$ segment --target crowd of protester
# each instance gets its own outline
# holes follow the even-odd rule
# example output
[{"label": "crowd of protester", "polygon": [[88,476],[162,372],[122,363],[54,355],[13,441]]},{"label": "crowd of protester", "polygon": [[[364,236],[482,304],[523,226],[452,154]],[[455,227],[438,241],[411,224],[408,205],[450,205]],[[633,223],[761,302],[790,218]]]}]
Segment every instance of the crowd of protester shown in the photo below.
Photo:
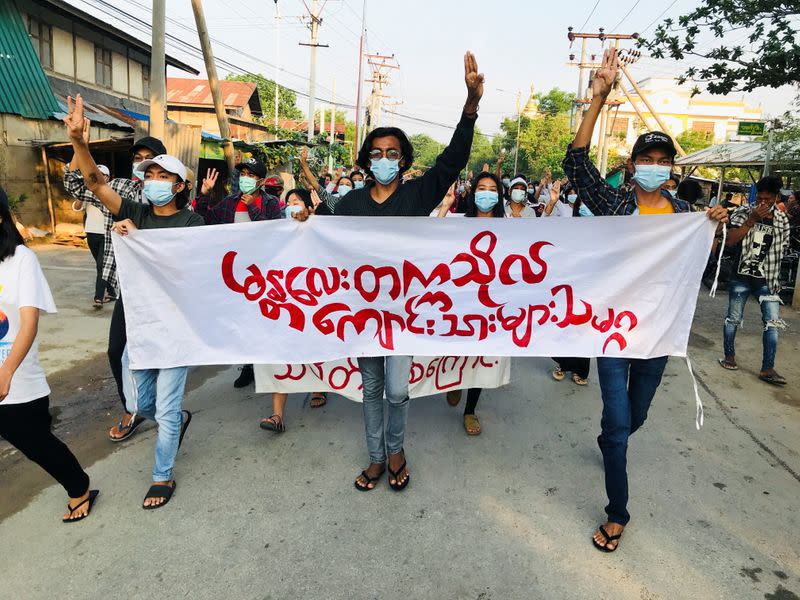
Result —
[{"label": "crowd of protester", "polygon": [[[229,195],[217,199],[219,173],[210,168],[204,175],[194,201],[189,199],[194,177],[155,137],[142,138],[131,147],[132,176],[112,179],[107,168],[96,164],[89,151],[88,122],[83,117],[83,99],[70,100],[66,123],[75,156],[65,172],[65,186],[75,199],[74,210],[86,210],[88,243],[97,262],[93,306],[115,301],[109,332],[108,357],[122,407],[121,416],[107,434],[113,443],[129,439],[146,418],[158,422],[152,481],[142,505],[148,511],[165,506],[176,490],[175,460],[193,415],[183,407],[187,367],[133,371],[128,365],[123,298],[118,295],[111,234],[128,235],[137,230],[286,219],[302,221],[322,215],[418,217],[510,218],[589,217],[659,215],[690,212],[690,202],[682,198],[681,183],[673,174],[676,146],[668,135],[655,131],[639,136],[627,165],[630,182],[615,189],[604,180],[588,156],[595,123],[617,76],[618,62],[615,50],[608,50],[592,82],[592,100],[562,163],[564,178],[547,172],[537,179],[503,171],[505,152],[491,171],[488,164],[478,173],[464,178],[485,81],[471,52],[465,56],[466,99],[451,141],[429,170],[414,178],[403,177],[415,160],[409,137],[397,127],[380,127],[368,133],[352,168],[314,174],[305,148],[299,155],[302,185],[285,192],[283,180],[255,157],[236,164],[236,184]],[[50,432],[49,389],[37,355],[38,311],[55,312],[53,299],[37,260],[16,231],[5,194],[0,189],[0,284],[14,292],[0,294],[0,308],[8,317],[10,346],[0,367],[0,434],[57,480],[70,496],[64,522],[75,522],[88,516],[98,495],[72,452]],[[738,254],[730,287],[728,313],[724,323],[722,368],[737,370],[735,340],[746,300],[752,295],[761,305],[764,326],[761,380],[774,385],[786,385],[774,366],[780,328],[777,270],[789,242],[789,226],[800,217],[797,194],[792,193],[781,206],[781,180],[767,176],[757,183],[757,201],[729,212],[721,203],[706,210],[721,238],[730,220],[724,243]],[[630,436],[643,426],[669,357],[642,359],[598,357],[596,361],[602,407],[598,445],[604,462],[608,520],[596,530],[591,540],[600,551],[615,551],[630,517],[628,505],[627,453]],[[363,385],[363,414],[368,464],[353,481],[357,490],[373,491],[386,471],[390,488],[402,492],[412,479],[403,444],[408,416],[410,356],[358,358]],[[575,385],[589,384],[590,357],[556,357],[551,377],[560,382],[569,372]],[[468,388],[462,422],[467,435],[482,434],[476,411],[482,389]],[[260,421],[261,428],[277,433],[286,431],[284,416],[287,394],[272,394],[272,415]],[[253,365],[245,365],[234,386],[244,388],[253,382]],[[324,406],[328,396],[321,392],[312,394],[312,407]],[[460,404],[461,390],[447,395],[450,405]]]}]

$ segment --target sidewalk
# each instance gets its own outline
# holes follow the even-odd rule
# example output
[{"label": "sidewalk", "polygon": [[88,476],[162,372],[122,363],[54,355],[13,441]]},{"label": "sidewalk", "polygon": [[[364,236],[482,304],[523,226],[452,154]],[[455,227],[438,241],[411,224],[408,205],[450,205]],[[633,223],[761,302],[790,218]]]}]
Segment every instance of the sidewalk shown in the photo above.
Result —
[{"label": "sidewalk", "polygon": [[459,410],[450,408],[441,396],[412,401],[406,447],[413,480],[404,494],[392,493],[384,478],[372,493],[358,493],[351,482],[366,464],[360,404],[334,396],[323,409],[311,410],[301,395],[289,397],[285,435],[261,432],[257,418],[269,414],[269,397],[231,388],[236,368],[194,370],[187,406],[196,414],[178,458],[176,495],[165,509],[145,512],[139,507],[149,484],[154,438],[152,425],[122,446],[109,443],[104,433],[119,411],[104,354],[110,309],[99,315],[90,307],[91,277],[88,252],[37,247],[61,314],[42,319],[42,352],[59,415],[56,431],[70,442],[102,492],[91,518],[79,525],[62,526],[63,492],[0,444],[0,538],[4,543],[0,598],[150,598],[158,596],[199,599],[332,598],[621,598],[625,599],[724,598],[798,599],[800,594],[800,474],[800,367],[794,357],[800,349],[800,316],[789,308],[783,311],[790,328],[781,334],[777,368],[791,383],[783,390],[758,382],[761,328],[756,305],[749,303],[738,345],[741,370],[732,374],[717,366],[727,295],[710,300],[702,289],[689,350],[706,408],[706,427],[695,431],[693,387],[683,359],[672,359],[644,429],[633,437],[629,455],[632,521],[616,554],[605,555],[593,549],[589,536],[604,516],[603,469],[596,443],[601,406],[594,369],[587,388],[551,380],[549,359],[515,359],[509,387],[485,392],[477,409],[485,432],[475,439],[464,435]]}]

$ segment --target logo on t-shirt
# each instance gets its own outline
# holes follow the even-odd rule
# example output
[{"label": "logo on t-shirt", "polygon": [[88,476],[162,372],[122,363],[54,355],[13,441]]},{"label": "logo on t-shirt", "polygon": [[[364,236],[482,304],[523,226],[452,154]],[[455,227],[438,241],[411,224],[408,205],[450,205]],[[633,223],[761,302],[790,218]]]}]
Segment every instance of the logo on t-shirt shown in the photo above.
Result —
[{"label": "logo on t-shirt", "polygon": [[10,324],[7,315],[0,310],[0,341],[2,341],[8,333],[10,328]]},{"label": "logo on t-shirt", "polygon": [[739,266],[739,274],[749,276],[756,278],[766,278],[764,266],[770,249],[774,239],[773,225],[761,222],[758,222],[752,230],[751,244],[743,244],[741,260]]}]

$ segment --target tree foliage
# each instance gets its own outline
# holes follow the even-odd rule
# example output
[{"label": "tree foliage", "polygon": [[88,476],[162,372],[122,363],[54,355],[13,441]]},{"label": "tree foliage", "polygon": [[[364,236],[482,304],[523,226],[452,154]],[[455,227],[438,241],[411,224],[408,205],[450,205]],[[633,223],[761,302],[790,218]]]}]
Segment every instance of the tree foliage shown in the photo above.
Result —
[{"label": "tree foliage", "polygon": [[567,113],[571,110],[575,97],[574,93],[564,91],[556,87],[545,94],[541,93],[535,95],[539,102],[538,109],[540,113],[552,116],[563,113]]},{"label": "tree foliage", "polygon": [[676,138],[678,142],[688,154],[701,150],[713,145],[713,134],[710,132],[705,132],[686,130],[679,134]]},{"label": "tree foliage", "polygon": [[[642,41],[655,58],[669,58],[680,60],[696,57],[709,60],[705,66],[690,66],[679,79],[681,83],[690,80],[705,83],[710,93],[725,94],[734,91],[750,91],[760,87],[777,87],[800,82],[800,46],[798,42],[798,18],[800,14],[800,3],[777,0],[704,0],[696,9],[674,20],[668,17],[657,29],[652,39]],[[714,39],[709,47],[701,47],[710,35]]]},{"label": "tree foliage", "polygon": [[[259,74],[244,74],[238,75],[228,74],[225,80],[256,83],[263,111],[265,115],[274,115],[274,106],[275,82]],[[278,113],[280,118],[297,120],[304,118],[304,112],[297,107],[297,97],[294,92],[279,85],[279,98]]]},{"label": "tree foliage", "polygon": [[414,166],[424,168],[432,167],[437,156],[442,152],[446,145],[439,142],[427,134],[416,134],[409,137],[414,151]]}]

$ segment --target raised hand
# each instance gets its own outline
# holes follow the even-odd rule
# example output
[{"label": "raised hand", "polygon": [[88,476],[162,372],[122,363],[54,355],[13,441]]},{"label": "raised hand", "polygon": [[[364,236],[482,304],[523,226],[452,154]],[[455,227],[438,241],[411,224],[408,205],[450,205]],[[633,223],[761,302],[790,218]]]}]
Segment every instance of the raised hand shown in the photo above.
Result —
[{"label": "raised hand", "polygon": [[505,148],[500,151],[500,153],[498,157],[497,163],[502,165],[505,160],[507,156],[507,151]]},{"label": "raised hand", "polygon": [[442,201],[441,205],[448,210],[452,207],[456,200],[455,195],[455,183],[453,183],[448,190],[445,196]]},{"label": "raised hand", "polygon": [[465,81],[468,93],[467,101],[465,105],[465,111],[469,114],[477,112],[479,103],[483,95],[485,78],[483,74],[478,72],[478,66],[475,56],[471,52],[467,52],[464,57],[465,77]]},{"label": "raised hand", "polygon": [[555,203],[559,198],[561,187],[561,181],[556,181],[552,186],[550,190],[550,197],[551,203]]},{"label": "raised hand", "polygon": [[316,210],[321,203],[321,200],[316,190],[312,188],[310,191],[310,195],[311,197],[314,210]]},{"label": "raised hand", "polygon": [[605,99],[609,95],[618,75],[619,69],[619,60],[616,48],[609,48],[604,51],[601,67],[595,73],[592,82],[592,90],[593,96],[597,96]]},{"label": "raised hand", "polygon": [[301,163],[306,164],[308,163],[308,148],[307,146],[303,146],[300,153],[300,159]]},{"label": "raised hand", "polygon": [[490,168],[488,163],[484,163],[482,167],[482,172],[489,172]]},{"label": "raised hand", "polygon": [[63,119],[67,129],[68,136],[72,141],[85,142],[88,137],[89,120],[84,117],[84,103],[81,95],[79,93],[74,100],[70,95],[67,99],[68,105],[68,111],[67,116]]},{"label": "raised hand", "polygon": [[111,230],[122,236],[125,236],[132,232],[137,230],[137,228],[131,219],[125,219],[117,222],[116,221]]},{"label": "raised hand", "polygon": [[219,174],[217,170],[213,168],[209,168],[207,171],[207,174],[203,181],[201,188],[201,195],[206,196],[212,191],[216,184]]}]

